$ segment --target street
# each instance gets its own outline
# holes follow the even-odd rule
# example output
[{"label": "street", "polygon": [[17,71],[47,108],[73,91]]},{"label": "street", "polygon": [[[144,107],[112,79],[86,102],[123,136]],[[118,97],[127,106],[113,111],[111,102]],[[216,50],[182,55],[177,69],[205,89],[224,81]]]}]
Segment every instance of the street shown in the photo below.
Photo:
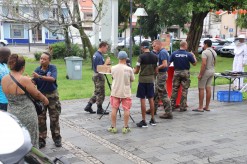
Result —
[{"label": "street", "polygon": [[[87,113],[83,110],[88,100],[86,99],[62,101],[62,113],[60,122],[61,126],[61,134],[63,138],[63,144],[62,148],[56,148],[50,136],[47,140],[47,146],[40,150],[52,157],[65,155],[72,164],[95,163],[117,164],[136,163],[173,164],[191,164],[212,163],[219,164],[247,163],[247,150],[246,143],[247,128],[246,119],[247,115],[246,108],[247,101],[241,102],[229,103],[212,100],[210,108],[211,112],[192,112],[191,110],[197,108],[198,102],[197,93],[197,89],[189,89],[188,112],[182,112],[174,111],[174,120],[162,120],[157,116],[163,113],[162,108],[158,111],[158,115],[156,116],[157,126],[150,126],[147,128],[137,128],[130,118],[129,123],[132,132],[122,135],[121,131],[123,124],[123,111],[121,111],[122,116],[121,119],[118,113],[117,122],[118,134],[108,133],[107,128],[111,126],[109,116],[104,116],[99,120],[100,115]],[[140,102],[133,94],[133,106],[131,110],[131,115],[136,123],[141,121]],[[227,86],[217,86],[216,90],[227,90]],[[109,97],[107,97],[102,107],[106,107],[109,101]],[[96,104],[92,107],[96,111]],[[149,114],[146,121],[150,120]]]}]

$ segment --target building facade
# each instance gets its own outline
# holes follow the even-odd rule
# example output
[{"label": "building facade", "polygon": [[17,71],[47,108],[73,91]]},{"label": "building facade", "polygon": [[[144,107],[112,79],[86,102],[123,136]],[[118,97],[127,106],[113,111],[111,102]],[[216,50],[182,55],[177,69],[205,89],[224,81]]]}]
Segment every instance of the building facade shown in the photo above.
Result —
[{"label": "building facade", "polygon": [[[2,14],[0,14],[0,33],[1,39],[7,40],[9,44],[18,44],[39,43],[50,44],[64,40],[63,33],[63,28],[60,27],[56,21],[55,22],[58,13],[58,9],[54,6],[42,7],[42,10],[34,5],[30,4],[21,3],[16,6],[12,6],[8,5],[8,6],[0,1],[0,9]],[[66,8],[62,8],[62,13],[66,16]],[[36,16],[38,12],[39,16],[37,18]]]}]

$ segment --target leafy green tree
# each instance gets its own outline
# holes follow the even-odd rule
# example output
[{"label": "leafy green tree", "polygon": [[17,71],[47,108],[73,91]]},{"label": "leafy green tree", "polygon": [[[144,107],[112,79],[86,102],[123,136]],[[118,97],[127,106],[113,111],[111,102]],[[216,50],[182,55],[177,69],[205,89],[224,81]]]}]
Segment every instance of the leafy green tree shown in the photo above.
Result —
[{"label": "leafy green tree", "polygon": [[243,28],[247,28],[247,15],[238,15],[237,22],[237,26],[241,28],[242,29]]},{"label": "leafy green tree", "polygon": [[226,10],[230,12],[236,9],[246,6],[247,0],[212,0],[208,1],[202,0],[172,0],[174,1],[166,0],[145,0],[149,10],[155,8],[160,18],[160,22],[164,22],[165,26],[175,25],[179,25],[183,28],[185,23],[190,23],[189,31],[187,35],[188,49],[190,51],[197,52],[199,41],[201,37],[203,30],[203,22],[205,17],[206,17],[210,10],[220,10],[218,9]]},{"label": "leafy green tree", "polygon": [[247,2],[246,0],[211,0],[207,1],[203,0],[161,0],[133,0],[135,6],[140,6],[145,8],[150,15],[146,17],[144,22],[142,25],[143,29],[143,33],[150,35],[148,32],[153,31],[159,32],[159,27],[168,27],[172,25],[179,25],[185,32],[184,24],[190,24],[189,32],[187,34],[188,50],[190,51],[197,52],[199,41],[201,37],[203,30],[203,23],[204,19],[211,10],[215,11],[220,9],[229,11],[230,12],[236,9],[243,8],[246,6]]},{"label": "leafy green tree", "polygon": [[[142,30],[142,34],[145,36],[150,36],[153,40],[161,30],[161,28],[158,14],[153,10],[149,9],[151,10],[147,10],[148,16],[141,19],[138,19],[137,26],[138,27],[141,23]],[[130,4],[129,0],[123,0],[119,1],[119,25],[122,25],[120,31],[123,31],[129,27],[130,9]],[[135,0],[131,1],[134,3],[132,4],[133,10],[133,14],[140,5],[145,8],[146,7],[145,2],[147,0]],[[134,34],[139,35],[139,28],[135,29],[133,31]]]}]

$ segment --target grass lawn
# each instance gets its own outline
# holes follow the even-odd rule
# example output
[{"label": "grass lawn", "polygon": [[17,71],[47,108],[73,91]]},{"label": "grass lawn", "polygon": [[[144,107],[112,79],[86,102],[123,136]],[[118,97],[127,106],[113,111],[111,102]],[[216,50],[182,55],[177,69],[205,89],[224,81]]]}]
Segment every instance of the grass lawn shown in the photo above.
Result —
[{"label": "grass lawn", "polygon": [[[94,89],[94,85],[92,81],[92,78],[93,72],[91,69],[91,62],[88,60],[83,61],[82,72],[82,79],[80,80],[70,80],[66,79],[66,66],[64,60],[59,59],[61,60],[53,60],[52,63],[56,65],[58,70],[58,88],[61,100],[67,100],[74,99],[87,98],[91,97],[92,94]],[[217,57],[216,73],[217,72],[223,72],[226,70],[231,70],[233,58],[231,58]],[[197,76],[200,69],[200,61],[195,67],[191,65],[191,87],[197,87]],[[31,75],[31,74],[39,64],[39,62],[28,59],[26,61],[26,69],[24,74],[28,74]],[[132,93],[136,93],[138,81],[138,75],[136,75],[136,80],[133,82],[132,87]],[[219,78],[216,82],[217,82],[217,85],[222,84],[227,84],[228,80]],[[117,57],[111,56],[112,65],[114,65],[118,63]],[[111,94],[106,82],[106,95],[107,95]],[[132,63],[133,67],[136,63],[137,57],[133,57]],[[109,78],[108,78],[111,82],[111,78],[108,74]]]}]

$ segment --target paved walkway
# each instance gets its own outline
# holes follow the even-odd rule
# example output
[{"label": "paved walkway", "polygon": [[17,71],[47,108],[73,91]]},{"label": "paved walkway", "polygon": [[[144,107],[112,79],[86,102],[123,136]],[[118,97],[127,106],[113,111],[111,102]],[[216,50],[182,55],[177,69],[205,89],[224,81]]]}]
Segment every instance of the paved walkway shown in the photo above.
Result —
[{"label": "paved walkway", "polygon": [[43,52],[48,50],[47,48],[49,47],[46,45],[39,46],[35,45],[30,45],[30,52],[29,50],[29,46],[27,45],[11,45],[11,44],[7,46],[11,51],[11,53],[16,53],[24,56],[30,58],[34,58],[34,53],[37,52]]},{"label": "paved walkway", "polygon": [[[147,128],[137,128],[130,118],[130,125],[132,131],[125,135],[120,132],[123,125],[123,117],[117,117],[117,127],[119,131],[117,134],[112,134],[106,131],[110,124],[110,120],[109,116],[104,116],[99,121],[99,115],[86,113],[83,109],[87,103],[88,99],[84,99],[67,101],[62,101],[61,132],[63,139],[63,147],[59,148],[55,147],[50,136],[47,140],[47,146],[41,150],[52,157],[65,155],[72,164],[106,163],[107,164],[147,163],[162,164],[196,164],[209,163],[220,164],[247,163],[247,125],[246,121],[247,115],[247,101],[236,103],[229,103],[212,100],[211,111],[202,113],[191,112],[191,109],[196,108],[198,103],[197,93],[197,89],[190,89],[188,101],[189,111],[181,113],[179,112],[174,112],[174,120],[163,120],[156,116],[157,126],[150,126]],[[138,99],[134,97],[133,106],[131,110],[131,115],[136,123],[141,120],[140,104]],[[227,90],[227,86],[217,86],[216,90]],[[104,108],[109,101],[109,97],[107,97],[104,104]],[[157,114],[162,114],[163,110],[159,110]],[[150,121],[150,116],[147,116],[147,121]],[[96,111],[96,105],[92,106]]]}]

